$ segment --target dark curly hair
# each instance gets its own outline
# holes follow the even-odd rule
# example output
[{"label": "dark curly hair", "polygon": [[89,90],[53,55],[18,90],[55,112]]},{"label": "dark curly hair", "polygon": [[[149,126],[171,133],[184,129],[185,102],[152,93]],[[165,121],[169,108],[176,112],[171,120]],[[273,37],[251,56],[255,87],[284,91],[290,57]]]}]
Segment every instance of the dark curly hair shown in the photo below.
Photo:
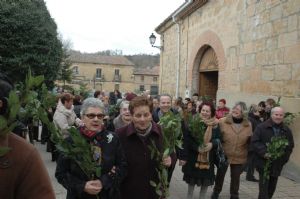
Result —
[{"label": "dark curly hair", "polygon": [[214,103],[208,102],[210,101],[206,101],[202,103],[201,103],[199,107],[198,112],[200,113],[204,105],[209,106],[211,110],[211,117],[214,117],[216,113],[216,110],[213,104]]}]

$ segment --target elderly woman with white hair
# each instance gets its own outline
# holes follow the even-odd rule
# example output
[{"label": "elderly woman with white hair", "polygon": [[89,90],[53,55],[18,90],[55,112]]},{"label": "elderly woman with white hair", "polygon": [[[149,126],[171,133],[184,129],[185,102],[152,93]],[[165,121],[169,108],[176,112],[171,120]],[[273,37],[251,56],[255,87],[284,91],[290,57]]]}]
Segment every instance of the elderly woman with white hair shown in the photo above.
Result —
[{"label": "elderly woman with white hair", "polygon": [[[231,113],[225,117],[221,119],[219,123],[223,140],[223,148],[228,160],[230,167],[231,174],[230,191],[231,199],[239,199],[239,194],[240,176],[243,170],[245,164],[247,160],[248,147],[250,143],[252,134],[252,129],[251,124],[247,118],[246,115],[247,108],[245,102],[237,102],[233,107]],[[211,199],[217,199],[222,189],[223,184],[226,172],[228,167],[223,167],[217,171],[215,182],[214,190]]]},{"label": "elderly woman with white hair", "polygon": [[[81,118],[84,125],[79,128],[79,132],[86,141],[90,144],[94,154],[93,158],[101,169],[101,176],[97,179],[92,180],[83,172],[75,161],[68,158],[61,154],[58,159],[55,175],[59,183],[63,185],[67,190],[67,199],[93,199],[99,197],[102,199],[114,199],[119,198],[118,193],[118,187],[120,182],[123,178],[125,176],[127,164],[121,146],[120,141],[117,135],[104,129],[103,120],[104,116],[104,107],[102,101],[96,98],[87,98],[83,103],[81,109]],[[71,138],[68,138],[70,142],[72,142]],[[81,158],[77,161],[83,161]]]},{"label": "elderly woman with white hair", "polygon": [[125,100],[120,103],[120,114],[113,120],[114,128],[117,129],[123,127],[127,125],[131,122],[132,118],[131,114],[129,110],[129,101],[128,101]]}]

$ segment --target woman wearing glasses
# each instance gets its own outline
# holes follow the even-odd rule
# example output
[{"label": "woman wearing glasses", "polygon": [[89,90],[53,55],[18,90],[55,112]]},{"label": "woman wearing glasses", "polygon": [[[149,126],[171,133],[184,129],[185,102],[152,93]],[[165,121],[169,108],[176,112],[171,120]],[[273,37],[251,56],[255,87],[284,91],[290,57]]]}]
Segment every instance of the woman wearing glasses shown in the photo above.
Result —
[{"label": "woman wearing glasses", "polygon": [[75,161],[69,159],[61,154],[58,159],[56,171],[55,175],[59,183],[63,185],[67,190],[67,199],[93,199],[99,197],[102,199],[112,199],[119,198],[118,189],[119,184],[126,172],[126,163],[119,139],[114,133],[105,130],[103,125],[104,111],[103,103],[98,98],[89,98],[83,101],[81,109],[81,117],[83,124],[79,129],[80,134],[89,142],[94,152],[93,158],[101,168],[101,175],[99,179],[91,180],[84,174]]}]

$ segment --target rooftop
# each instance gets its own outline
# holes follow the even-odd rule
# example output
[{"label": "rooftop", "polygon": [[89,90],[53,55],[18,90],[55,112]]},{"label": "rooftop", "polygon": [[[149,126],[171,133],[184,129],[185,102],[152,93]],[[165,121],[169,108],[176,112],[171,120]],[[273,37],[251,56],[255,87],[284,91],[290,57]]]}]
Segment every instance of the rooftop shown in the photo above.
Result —
[{"label": "rooftop", "polygon": [[154,66],[156,67],[139,68],[134,70],[133,74],[136,75],[154,75],[158,76],[159,74],[159,66]]},{"label": "rooftop", "polygon": [[130,66],[134,66],[134,64],[125,57],[123,56],[110,56],[98,55],[94,53],[82,53],[78,51],[70,51],[70,59],[72,62],[79,63],[87,63],[102,64],[121,65]]}]

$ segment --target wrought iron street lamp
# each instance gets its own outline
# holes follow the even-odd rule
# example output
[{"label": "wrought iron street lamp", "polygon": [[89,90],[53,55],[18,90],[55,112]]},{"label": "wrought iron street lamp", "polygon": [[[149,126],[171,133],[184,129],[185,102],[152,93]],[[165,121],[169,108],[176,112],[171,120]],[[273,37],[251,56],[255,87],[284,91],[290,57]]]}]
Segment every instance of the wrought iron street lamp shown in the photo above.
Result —
[{"label": "wrought iron street lamp", "polygon": [[155,46],[154,44],[156,40],[156,36],[152,33],[149,38],[150,43],[152,47],[159,48],[157,49],[163,50],[163,46]]}]

